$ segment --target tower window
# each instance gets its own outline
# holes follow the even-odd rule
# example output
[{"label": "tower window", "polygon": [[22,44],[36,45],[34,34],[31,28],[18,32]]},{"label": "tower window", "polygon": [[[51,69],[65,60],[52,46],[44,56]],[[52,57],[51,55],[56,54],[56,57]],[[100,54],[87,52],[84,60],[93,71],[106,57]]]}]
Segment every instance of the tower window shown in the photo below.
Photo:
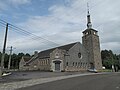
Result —
[{"label": "tower window", "polygon": [[85,34],[88,35],[88,32]]},{"label": "tower window", "polygon": [[88,34],[91,34],[91,31],[89,31]]}]

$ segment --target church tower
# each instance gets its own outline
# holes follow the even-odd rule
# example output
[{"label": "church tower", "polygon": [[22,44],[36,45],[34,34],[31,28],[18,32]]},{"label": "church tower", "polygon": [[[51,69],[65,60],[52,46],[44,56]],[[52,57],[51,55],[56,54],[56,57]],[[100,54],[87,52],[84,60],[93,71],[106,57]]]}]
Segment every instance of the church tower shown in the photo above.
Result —
[{"label": "church tower", "polygon": [[83,31],[82,43],[85,48],[86,48],[89,54],[90,68],[92,69],[96,68],[94,69],[101,70],[102,68],[102,63],[100,49],[100,44],[99,40],[98,31],[92,28],[92,25],[89,11],[89,7],[87,6],[88,7],[87,22],[87,29]]}]

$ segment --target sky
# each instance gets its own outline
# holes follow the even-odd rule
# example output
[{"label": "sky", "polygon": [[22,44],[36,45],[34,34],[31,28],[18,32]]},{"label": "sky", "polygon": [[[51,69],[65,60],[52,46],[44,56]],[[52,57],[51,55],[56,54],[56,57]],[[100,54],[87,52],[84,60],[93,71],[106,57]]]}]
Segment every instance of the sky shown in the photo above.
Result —
[{"label": "sky", "polygon": [[[120,9],[119,11],[120,5],[120,0],[0,0],[0,19],[4,20],[5,21],[22,29],[22,31],[19,30],[21,29],[16,29],[13,27],[9,27],[8,34],[7,44],[6,48],[6,52],[9,52],[9,47],[13,45],[13,51],[14,53],[21,52],[25,52],[32,53],[35,51],[39,51],[63,45],[75,42],[81,42],[82,44],[82,33],[86,28],[87,5],[87,1],[89,3],[89,7],[92,21],[92,28],[93,28],[98,31],[100,42],[101,50],[106,50],[104,49],[111,50],[116,54],[120,54]],[[0,52],[1,50],[2,52],[4,34],[5,32],[5,25],[1,24],[2,23],[4,22],[0,21]],[[24,32],[27,31],[27,33]]]}]

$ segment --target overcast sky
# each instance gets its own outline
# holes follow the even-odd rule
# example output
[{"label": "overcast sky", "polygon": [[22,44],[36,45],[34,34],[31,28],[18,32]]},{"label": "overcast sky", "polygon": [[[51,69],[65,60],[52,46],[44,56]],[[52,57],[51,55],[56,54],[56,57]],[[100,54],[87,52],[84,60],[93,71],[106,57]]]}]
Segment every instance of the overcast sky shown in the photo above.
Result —
[{"label": "overcast sky", "polygon": [[[30,35],[21,32],[21,31],[17,30],[17,32],[13,27],[9,28],[7,46],[8,47],[12,46],[15,47],[14,52],[28,52],[30,53],[36,51],[34,50],[39,50],[39,51],[67,44],[75,42],[81,42],[82,37],[82,33],[86,28],[86,24],[87,6],[87,2],[89,2],[91,16],[93,28],[97,30],[98,30],[99,36],[100,38],[101,50],[106,49],[110,50],[109,49],[114,51],[114,53],[120,53],[120,4],[120,0],[0,0],[0,19],[4,20],[27,31],[39,36],[39,39]],[[3,37],[5,30],[5,26],[1,24],[0,25],[0,51],[2,50],[3,44]]]}]

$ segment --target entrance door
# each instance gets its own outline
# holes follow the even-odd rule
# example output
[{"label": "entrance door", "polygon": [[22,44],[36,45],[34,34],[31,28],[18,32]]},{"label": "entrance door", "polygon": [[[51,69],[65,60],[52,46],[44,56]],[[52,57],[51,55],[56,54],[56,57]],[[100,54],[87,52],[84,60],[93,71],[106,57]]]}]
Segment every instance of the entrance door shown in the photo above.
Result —
[{"label": "entrance door", "polygon": [[90,69],[94,69],[94,64],[92,63],[90,63]]},{"label": "entrance door", "polygon": [[60,63],[55,63],[55,71],[60,71]]},{"label": "entrance door", "polygon": [[55,71],[60,71],[60,65],[61,61],[54,61],[55,67]]}]

